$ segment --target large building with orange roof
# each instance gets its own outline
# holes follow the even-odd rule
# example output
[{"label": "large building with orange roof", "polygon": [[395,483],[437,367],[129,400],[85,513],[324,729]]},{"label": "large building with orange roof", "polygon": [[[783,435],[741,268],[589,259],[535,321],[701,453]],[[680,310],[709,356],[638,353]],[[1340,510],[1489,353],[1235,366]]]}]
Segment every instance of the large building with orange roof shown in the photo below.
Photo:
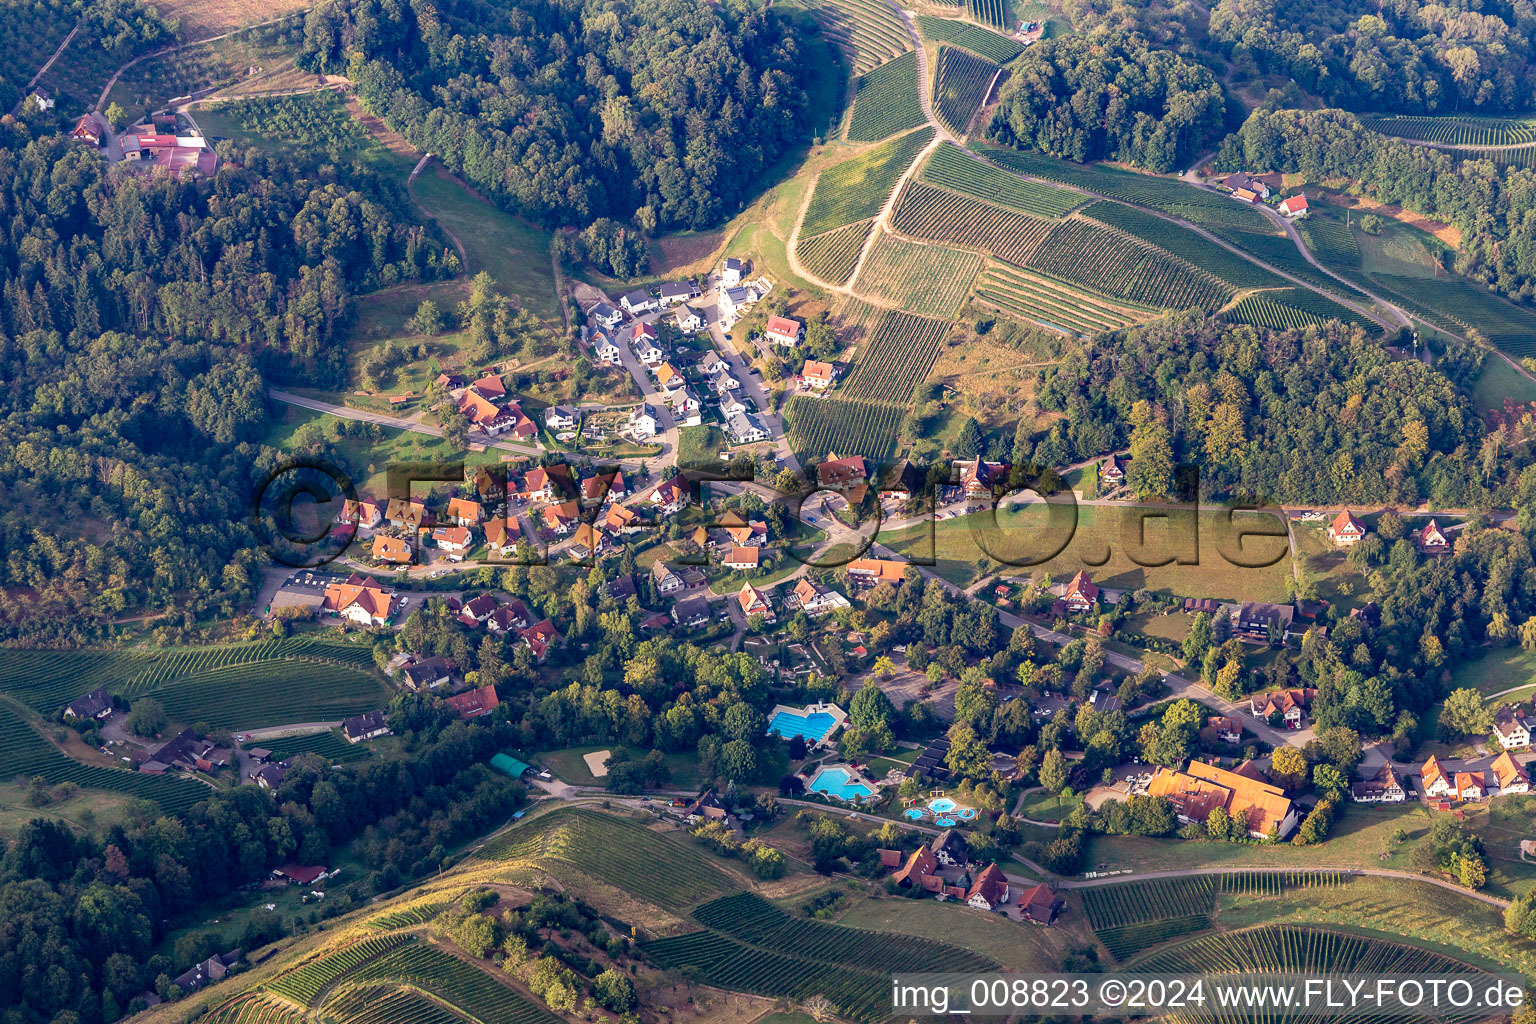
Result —
[{"label": "large building with orange roof", "polygon": [[326,588],[321,608],[325,611],[361,625],[370,626],[382,626],[388,622],[393,606],[393,594],[373,579],[360,573],[354,573],[344,582],[331,583]]},{"label": "large building with orange roof", "polygon": [[1224,809],[1233,820],[1244,824],[1249,835],[1255,838],[1265,838],[1273,832],[1283,839],[1297,826],[1296,808],[1279,788],[1248,776],[1197,761],[1191,761],[1185,772],[1159,767],[1148,789],[1149,795],[1167,798],[1181,821],[1203,823],[1217,807]]}]

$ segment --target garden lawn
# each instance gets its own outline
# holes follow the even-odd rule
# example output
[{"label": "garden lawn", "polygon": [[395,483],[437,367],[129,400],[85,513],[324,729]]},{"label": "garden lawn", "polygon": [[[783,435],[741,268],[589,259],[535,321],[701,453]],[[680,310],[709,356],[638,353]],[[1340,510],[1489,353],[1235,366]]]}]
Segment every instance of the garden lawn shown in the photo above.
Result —
[{"label": "garden lawn", "polygon": [[[535,762],[546,766],[561,780],[573,785],[603,785],[603,780],[593,776],[586,766],[583,755],[607,749],[615,754],[627,749],[632,758],[641,758],[650,751],[617,743],[588,745],[534,753]],[[666,755],[666,761],[673,777],[663,788],[684,790],[698,788],[701,784],[695,755],[683,753]]]},{"label": "garden lawn", "polygon": [[[1487,696],[1506,690],[1536,685],[1536,655],[1516,647],[1494,649],[1476,659],[1463,662],[1453,669],[1451,690],[1471,686]],[[1513,700],[1515,695],[1511,694],[1506,700]]]},{"label": "garden lawn", "polygon": [[1040,790],[1029,794],[1025,797],[1021,810],[1022,816],[1036,821],[1059,821],[1070,815],[1083,802],[1080,796],[1065,798],[1058,794],[1053,794]]},{"label": "garden lawn", "polygon": [[1473,387],[1472,398],[1479,409],[1500,410],[1506,397],[1520,404],[1536,401],[1536,382],[1517,370],[1504,359],[1490,352],[1485,360],[1483,368]]}]

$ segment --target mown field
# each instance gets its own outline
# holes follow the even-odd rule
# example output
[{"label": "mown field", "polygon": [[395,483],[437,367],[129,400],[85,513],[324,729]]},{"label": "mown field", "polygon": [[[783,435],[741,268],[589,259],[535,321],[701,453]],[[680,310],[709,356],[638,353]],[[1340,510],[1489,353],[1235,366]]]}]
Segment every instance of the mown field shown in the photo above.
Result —
[{"label": "mown field", "polygon": [[816,235],[878,214],[904,171],[916,156],[933,138],[933,128],[926,127],[901,136],[821,172],[812,193],[800,230],[802,236]]},{"label": "mown field", "polygon": [[864,297],[891,304],[912,312],[945,317],[953,315],[965,298],[984,261],[980,255],[939,246],[908,242],[883,232],[877,239],[854,287]]},{"label": "mown field", "polygon": [[925,119],[920,102],[916,52],[909,51],[886,62],[858,79],[853,107],[846,138],[852,142],[879,141],[923,124]]}]

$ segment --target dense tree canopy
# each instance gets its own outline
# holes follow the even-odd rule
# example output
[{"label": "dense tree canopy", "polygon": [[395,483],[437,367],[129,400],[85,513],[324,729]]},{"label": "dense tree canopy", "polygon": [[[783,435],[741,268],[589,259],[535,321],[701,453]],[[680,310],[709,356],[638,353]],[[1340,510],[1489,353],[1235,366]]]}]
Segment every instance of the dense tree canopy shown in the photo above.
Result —
[{"label": "dense tree canopy", "polygon": [[1536,30],[1536,8],[1527,0],[1488,3],[1411,0],[1311,0],[1299,6],[1254,0],[1222,0],[1214,6],[1210,24],[1211,38],[1230,49],[1237,61],[1252,60],[1260,71],[1292,76],[1302,88],[1320,95],[1329,103],[1359,110],[1385,110],[1420,113],[1491,113],[1527,110],[1536,104],[1536,67],[1531,64],[1532,37]]},{"label": "dense tree canopy", "polygon": [[630,219],[642,230],[709,227],[737,211],[762,185],[762,172],[806,132],[805,64],[800,47],[784,20],[767,8],[743,3],[705,4],[676,0],[638,0],[620,10],[598,0],[343,0],[314,7],[306,27],[305,66],[351,76],[364,106],[509,208],[550,224],[585,224],[599,217]]}]

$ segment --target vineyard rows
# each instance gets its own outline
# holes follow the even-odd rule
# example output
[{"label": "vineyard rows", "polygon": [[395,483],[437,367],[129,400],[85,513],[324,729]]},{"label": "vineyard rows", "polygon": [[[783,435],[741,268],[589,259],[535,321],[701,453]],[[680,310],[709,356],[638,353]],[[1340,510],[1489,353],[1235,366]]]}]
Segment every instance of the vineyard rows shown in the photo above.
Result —
[{"label": "vineyard rows", "polygon": [[953,315],[964,300],[983,262],[981,257],[973,253],[932,245],[908,242],[882,232],[877,240],[854,287],[859,293],[900,307],[908,311],[947,317]]},{"label": "vineyard rows", "polygon": [[1325,297],[1306,289],[1292,288],[1246,296],[1222,314],[1223,318],[1273,330],[1290,330],[1322,325],[1331,320],[1337,320],[1349,325],[1357,325],[1374,331],[1380,329],[1375,322]]},{"label": "vineyard rows", "polygon": [[1296,925],[1273,925],[1215,934],[1177,945],[1138,962],[1138,971],[1201,974],[1240,974],[1260,972],[1312,972],[1409,975],[1462,974],[1475,972],[1475,968],[1438,952],[1376,938]]},{"label": "vineyard rows", "polygon": [[368,927],[383,931],[406,928],[425,923],[433,919],[449,906],[451,901],[440,898],[441,894],[435,894],[427,899],[398,906],[388,912],[369,919],[365,922]]},{"label": "vineyard rows", "polygon": [[928,39],[960,46],[996,64],[1005,64],[1015,58],[1023,49],[1021,44],[1010,38],[972,24],[950,19],[920,14],[917,20],[921,34]]},{"label": "vineyard rows", "polygon": [[692,847],[653,832],[633,822],[592,811],[563,809],[493,840],[482,849],[479,856],[492,860],[531,860],[563,862],[592,877],[627,891],[658,906],[677,907],[715,896],[736,888],[731,879]]},{"label": "vineyard rows", "polygon": [[337,720],[379,707],[388,697],[388,691],[374,674],[351,668],[317,665],[302,661],[284,660],[235,665],[195,675],[146,692],[160,701],[173,721],[204,721],[216,727],[236,729],[259,728],[291,722]]},{"label": "vineyard rows", "polygon": [[933,99],[935,113],[939,120],[957,136],[964,135],[971,118],[984,101],[992,81],[999,69],[996,65],[957,47],[942,45],[939,49]]},{"label": "vineyard rows", "polygon": [[1329,218],[1312,217],[1299,222],[1298,229],[1308,247],[1318,259],[1326,264],[1351,268],[1359,267],[1361,256],[1353,231],[1345,224]]},{"label": "vineyard rows", "polygon": [[1132,235],[1154,246],[1168,251],[1238,289],[1284,287],[1287,282],[1281,277],[1238,256],[1206,237],[1143,210],[1115,202],[1098,201],[1083,210],[1084,216]]},{"label": "vineyard rows", "polygon": [[850,928],[790,915],[753,892],[742,892],[697,907],[692,916],[702,924],[753,945],[830,964],[889,973],[918,972],[982,972],[998,966],[988,958],[964,948],[926,938]]},{"label": "vineyard rows", "polygon": [[327,1002],[325,1008],[325,1019],[340,1024],[464,1024],[463,1020],[441,1005],[410,989],[390,989],[380,986],[368,986],[350,989]]},{"label": "vineyard rows", "polygon": [[1530,169],[1536,166],[1536,145],[1521,148],[1502,150],[1491,150],[1483,149],[1466,151],[1463,155],[1468,158],[1489,160],[1502,168],[1513,168]]},{"label": "vineyard rows", "polygon": [[[486,1024],[559,1024],[560,1019],[473,965],[435,946],[424,943],[413,943],[365,964],[347,975],[348,982],[391,982],[411,985],[435,995]],[[327,1002],[325,1009],[329,1013],[332,1003]]]},{"label": "vineyard rows", "polygon": [[898,310],[889,310],[881,316],[871,340],[858,358],[856,367],[842,390],[844,398],[870,400],[904,405],[909,401],[916,385],[926,377],[936,359],[949,327],[948,321],[926,317]]},{"label": "vineyard rows", "polygon": [[1027,267],[1122,298],[1170,309],[1215,309],[1225,304],[1233,295],[1230,288],[1208,274],[1163,251],[1119,233],[1081,221],[1068,221],[1059,224],[1031,255]]},{"label": "vineyard rows", "polygon": [[1223,226],[1212,227],[1213,233],[1242,251],[1293,277],[1327,291],[1348,294],[1351,298],[1364,299],[1345,284],[1320,270],[1305,258],[1291,239],[1287,235],[1270,233],[1269,225],[1265,225],[1262,233]]},{"label": "vineyard rows", "polygon": [[1040,217],[1059,218],[1083,203],[1085,197],[1079,193],[1023,179],[978,160],[956,146],[946,143],[937,148],[918,176],[923,181],[997,205]]},{"label": "vineyard rows", "polygon": [[925,120],[920,101],[916,51],[907,51],[859,78],[847,135],[850,142],[866,142],[882,140],[923,124]]},{"label": "vineyard rows", "polygon": [[889,59],[911,48],[911,39],[895,9],[881,0],[805,0],[804,4],[821,26],[825,36],[849,54],[855,74],[864,74]]},{"label": "vineyard rows", "polygon": [[966,0],[966,5],[972,16],[981,21],[999,28],[1009,28],[1009,12],[1007,0]]},{"label": "vineyard rows", "polygon": [[1015,270],[995,267],[989,269],[978,286],[978,297],[1007,313],[1069,333],[1087,335],[1121,329],[1142,318],[1135,313],[1050,279],[1029,276]]},{"label": "vineyard rows", "polygon": [[1491,344],[1517,358],[1536,355],[1536,312],[1500,299],[1474,283],[1457,278],[1422,278],[1375,274],[1372,278],[1396,301],[1438,326],[1458,334],[1474,328]]},{"label": "vineyard rows", "polygon": [[867,219],[808,238],[802,237],[797,243],[796,252],[799,260],[810,272],[832,285],[842,285],[851,276],[865,241],[874,223],[874,219]]},{"label": "vineyard rows", "polygon": [[0,701],[0,780],[41,778],[51,785],[68,782],[80,787],[121,793],[156,803],[169,813],[180,814],[211,795],[214,791],[201,783],[173,775],[154,775],[122,769],[82,763],[71,758],[47,741],[8,702]]},{"label": "vineyard rows", "polygon": [[1363,127],[1383,134],[1419,141],[1433,142],[1451,146],[1482,147],[1497,147],[1536,142],[1536,121],[1511,119],[1450,116],[1383,115],[1361,117]]},{"label": "vineyard rows", "polygon": [[200,1024],[305,1024],[304,1015],[290,1006],[264,997],[256,993],[249,993],[201,1017]]},{"label": "vineyard rows", "polygon": [[934,129],[930,126],[906,134],[821,172],[817,180],[802,223],[801,236],[816,235],[878,214],[903,173],[917,155],[933,139]]},{"label": "vineyard rows", "polygon": [[318,755],[331,764],[341,764],[367,759],[370,755],[369,745],[362,743],[352,743],[345,740],[334,729],[316,734],[283,738],[270,741],[270,747],[273,751],[273,760],[285,761],[297,756],[308,754]]},{"label": "vineyard rows", "polygon": [[957,193],[911,180],[904,189],[892,213],[891,224],[894,230],[914,237],[957,244],[980,249],[1008,262],[1023,266],[1052,229],[1052,223],[984,203]]},{"label": "vineyard rows", "polygon": [[279,976],[266,984],[268,990],[302,1006],[307,1006],[329,985],[343,975],[356,969],[368,961],[415,939],[414,935],[399,933],[368,938],[342,948],[325,953],[302,965]]},{"label": "vineyard rows", "polygon": [[825,456],[830,450],[845,455],[861,455],[872,461],[885,461],[891,457],[900,434],[906,403],[866,401],[840,397],[814,398],[795,395],[786,406],[784,412],[785,427],[796,451],[803,455]]}]

